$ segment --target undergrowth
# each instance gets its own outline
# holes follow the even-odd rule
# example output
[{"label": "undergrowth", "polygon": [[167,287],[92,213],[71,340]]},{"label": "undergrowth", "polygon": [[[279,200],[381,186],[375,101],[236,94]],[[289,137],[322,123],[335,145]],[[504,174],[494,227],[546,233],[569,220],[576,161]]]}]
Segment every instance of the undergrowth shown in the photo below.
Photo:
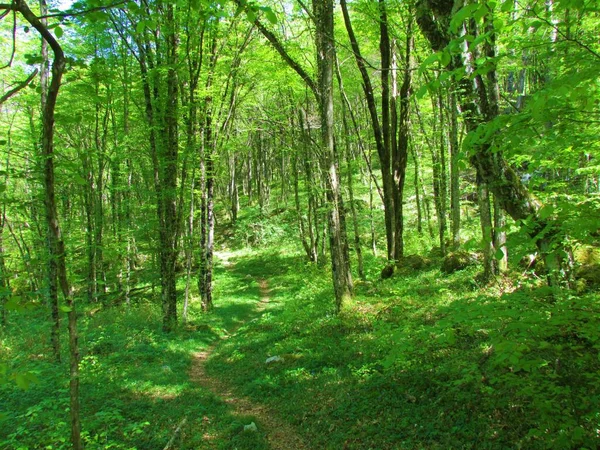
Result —
[{"label": "undergrowth", "polygon": [[[247,326],[244,333],[222,345],[208,366],[212,374],[221,376],[257,402],[266,403],[299,428],[310,440],[311,448],[433,448],[550,448],[554,449],[597,448],[600,444],[600,339],[599,299],[597,293],[577,296],[526,283],[517,288],[507,279],[492,287],[482,288],[475,283],[477,268],[442,277],[437,267],[402,277],[358,284],[356,300],[339,315],[334,315],[330,282],[323,270],[305,263],[298,255],[265,251],[237,262],[237,270],[271,280],[273,309]],[[266,358],[279,355],[284,361],[266,364]]]},{"label": "undergrowth", "polygon": [[[204,350],[225,335],[206,364],[208,374],[227,382],[237,393],[269,407],[270,412],[295,427],[311,448],[385,449],[510,448],[545,449],[598,448],[600,444],[600,301],[597,291],[580,296],[543,287],[524,278],[503,279],[491,287],[476,284],[477,267],[442,276],[438,265],[386,280],[377,278],[378,260],[366,254],[368,281],[357,282],[355,300],[336,316],[328,267],[307,263],[301,255],[281,243],[219,255],[231,265],[217,264],[214,313],[204,315],[193,301],[189,319],[174,335],[162,334],[159,303],[150,296],[134,304],[108,308],[92,314],[83,310],[80,318],[82,418],[86,448],[162,449],[184,417],[188,420],[176,442],[176,449],[209,448],[270,449],[259,418],[237,416],[231,405],[188,378],[194,352]],[[68,448],[68,372],[66,362],[56,365],[48,355],[46,318],[39,307],[10,315],[9,327],[2,333],[0,350],[6,373],[0,389],[1,404],[0,447],[9,449]],[[269,302],[258,315],[259,280],[268,281]],[[243,432],[243,426],[255,420],[259,432]],[[281,357],[267,364],[271,356]]]},{"label": "undergrowth", "polygon": [[[90,316],[97,308],[88,308],[80,317],[82,433],[86,449],[163,449],[184,417],[187,421],[175,438],[176,448],[255,449],[267,448],[262,433],[243,433],[243,426],[256,419],[234,415],[232,408],[205,388],[192,382],[188,374],[194,353],[203,350],[248,319],[258,298],[258,288],[245,278],[217,266],[215,293],[220,304],[213,314],[202,315],[197,301],[192,303],[188,322],[174,334],[166,335],[161,332],[161,314],[158,302],[148,298],[135,304],[103,309]],[[48,330],[42,308],[38,307],[16,314],[11,314],[9,327],[2,332],[0,349],[5,372],[0,389],[0,410],[3,414],[0,424],[0,449],[70,449],[68,374],[67,361],[57,365],[49,355]],[[18,387],[11,374],[20,377]],[[61,334],[66,338],[66,325]],[[63,338],[63,350],[68,345]]]}]

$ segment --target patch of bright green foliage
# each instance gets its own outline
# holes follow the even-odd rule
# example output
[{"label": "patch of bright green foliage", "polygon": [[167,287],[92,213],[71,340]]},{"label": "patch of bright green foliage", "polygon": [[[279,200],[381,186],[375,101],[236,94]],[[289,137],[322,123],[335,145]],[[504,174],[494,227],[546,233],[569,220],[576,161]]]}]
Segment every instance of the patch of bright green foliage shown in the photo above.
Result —
[{"label": "patch of bright green foliage", "polygon": [[[229,265],[217,264],[214,313],[203,315],[193,301],[189,321],[173,335],[163,335],[158,300],[109,308],[80,318],[82,417],[86,448],[148,449],[163,448],[184,416],[189,419],[176,443],[176,448],[270,448],[259,418],[236,416],[232,406],[188,378],[194,353],[205,349],[227,334],[229,338],[218,343],[206,366],[208,374],[227,382],[236,393],[268,406],[274,415],[294,426],[310,448],[412,448],[543,449],[597,448],[600,444],[600,300],[597,290],[578,297],[571,292],[553,290],[526,278],[504,279],[489,288],[477,285],[478,266],[443,277],[437,263],[424,270],[380,281],[376,274],[383,261],[366,254],[368,282],[357,282],[355,300],[336,316],[328,267],[310,264],[284,241],[259,242],[263,247],[219,254]],[[7,373],[27,373],[36,378],[24,391],[11,381],[0,386],[4,417],[0,426],[0,448],[68,448],[68,373],[66,363],[57,365],[48,358],[46,319],[40,308],[11,315],[9,328],[2,335],[2,359],[7,362]],[[268,280],[270,302],[258,313],[259,280]],[[243,425],[256,421],[259,432],[243,432]],[[284,360],[266,364],[267,357],[279,356]]]},{"label": "patch of bright green foliage", "polygon": [[[194,354],[205,349],[249,318],[258,299],[258,288],[249,280],[228,271],[218,265],[216,269],[217,282],[215,288],[219,307],[211,315],[202,315],[198,302],[191,303],[189,322],[172,335],[162,334],[159,302],[145,300],[135,304],[109,308],[90,315],[82,312],[80,320],[82,433],[86,449],[151,449],[164,448],[183,418],[188,419],[175,440],[175,448],[256,449],[266,448],[264,434],[243,432],[243,426],[256,419],[235,415],[232,407],[205,388],[190,380],[189,372]],[[8,328],[2,332],[0,350],[6,373],[0,386],[0,410],[3,414],[0,424],[0,449],[70,449],[68,363],[56,364],[49,355],[49,330],[43,308],[39,307],[19,314],[11,314]],[[8,374],[28,374],[32,381],[19,388]],[[67,342],[63,339],[63,359],[69,359],[66,354]],[[61,334],[66,338],[67,332],[65,323]]]},{"label": "patch of bright green foliage", "polygon": [[[315,448],[597,448],[600,443],[600,326],[598,293],[591,293],[580,297],[531,284],[515,286],[507,280],[491,288],[480,288],[474,281],[478,267],[444,277],[437,267],[413,275],[358,284],[356,300],[338,316],[334,315],[331,289],[326,270],[304,263],[302,257],[278,249],[255,254],[237,262],[236,270],[270,280],[272,309],[220,347],[208,366],[211,374],[221,376],[257,402],[265,402],[296,426]],[[284,362],[265,365],[267,356],[283,356]]]}]

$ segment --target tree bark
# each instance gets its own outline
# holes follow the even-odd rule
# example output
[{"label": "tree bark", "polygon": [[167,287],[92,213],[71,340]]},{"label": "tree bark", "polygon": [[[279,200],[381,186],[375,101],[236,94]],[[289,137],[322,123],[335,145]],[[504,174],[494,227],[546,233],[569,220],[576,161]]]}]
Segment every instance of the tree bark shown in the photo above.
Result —
[{"label": "tree bark", "polygon": [[395,231],[394,260],[399,261],[404,255],[404,214],[403,205],[407,163],[408,159],[410,128],[410,113],[412,74],[412,49],[414,44],[413,40],[412,25],[413,21],[412,18],[408,18],[408,26],[406,32],[406,36],[404,60],[404,77],[402,85],[400,89],[400,112],[398,126],[398,131],[397,146],[392,154],[394,174],[395,192]]},{"label": "tree bark", "polygon": [[65,247],[60,228],[56,204],[54,162],[54,134],[55,108],[63,74],[65,70],[66,60],[64,53],[60,45],[49,31],[46,25],[40,21],[30,9],[24,0],[15,0],[11,6],[15,11],[19,11],[31,26],[37,30],[52,50],[54,57],[51,69],[51,75],[42,108],[42,155],[44,159],[44,201],[48,234],[48,248],[58,284],[62,292],[68,312],[70,367],[70,405],[71,427],[71,443],[74,450],[82,450],[79,397],[79,353],[77,331],[77,319],[72,291],[67,276]]},{"label": "tree bark", "polygon": [[317,28],[316,37],[319,97],[323,159],[327,180],[327,193],[329,212],[329,227],[331,259],[336,311],[340,311],[344,303],[353,296],[353,284],[348,257],[348,250],[345,232],[345,222],[343,204],[338,175],[336,148],[334,142],[333,111],[334,107],[333,96],[333,73],[335,60],[333,0],[314,0],[313,7]]},{"label": "tree bark", "polygon": [[457,250],[460,245],[460,228],[461,220],[460,200],[459,157],[460,150],[458,136],[458,123],[456,97],[455,93],[451,91],[449,100],[450,118],[449,145],[450,143],[450,191],[451,207],[452,229],[452,244],[453,250]]},{"label": "tree bark", "polygon": [[[343,15],[346,28],[357,65],[361,74],[364,94],[366,99],[377,150],[381,167],[383,190],[383,197],[386,232],[387,252],[388,260],[392,260],[394,256],[394,233],[395,229],[394,222],[394,182],[392,172],[392,165],[389,144],[389,88],[387,80],[389,79],[389,37],[381,35],[380,50],[382,54],[382,83],[387,86],[382,87],[382,108],[384,112],[382,118],[382,124],[380,124],[372,84],[366,68],[366,63],[361,53],[352,25],[348,11],[346,0],[340,0]],[[387,28],[382,25],[381,31],[386,32]],[[383,3],[379,5],[384,12]]]},{"label": "tree bark", "polygon": [[[542,205],[525,187],[517,174],[509,165],[500,153],[491,151],[491,143],[487,141],[476,144],[470,160],[482,182],[486,184],[497,198],[499,206],[516,221],[527,221],[534,224],[528,231],[535,240],[543,254],[547,254],[550,247],[549,241],[555,238],[557,227],[547,219],[542,219],[538,213]],[[490,108],[488,92],[497,90],[497,81],[486,87],[483,78],[476,74],[474,83],[464,77],[459,80],[460,104],[468,132],[475,132],[480,125],[488,123],[494,119],[498,113]],[[417,3],[417,21],[424,35],[429,41],[434,51],[441,51],[449,44],[453,36],[449,26],[453,11],[454,2],[450,0],[438,1],[422,0]],[[465,67],[461,55],[454,55],[448,68],[450,70]],[[495,69],[488,73],[488,81],[495,77]],[[545,230],[544,237],[540,237],[540,233]]]}]

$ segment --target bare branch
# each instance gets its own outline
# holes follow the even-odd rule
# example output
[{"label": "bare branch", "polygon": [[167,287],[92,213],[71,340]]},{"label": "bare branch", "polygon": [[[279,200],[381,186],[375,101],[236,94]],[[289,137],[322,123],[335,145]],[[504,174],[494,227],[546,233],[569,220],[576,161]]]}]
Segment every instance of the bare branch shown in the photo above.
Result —
[{"label": "bare branch", "polygon": [[[272,46],[280,55],[289,66],[301,77],[312,92],[317,100],[321,98],[315,82],[309,74],[301,67],[299,63],[292,58],[275,35],[263,25],[261,21],[258,18],[254,20],[254,24],[268,41],[270,42]],[[243,7],[241,0],[235,0],[235,3],[241,8]]]}]

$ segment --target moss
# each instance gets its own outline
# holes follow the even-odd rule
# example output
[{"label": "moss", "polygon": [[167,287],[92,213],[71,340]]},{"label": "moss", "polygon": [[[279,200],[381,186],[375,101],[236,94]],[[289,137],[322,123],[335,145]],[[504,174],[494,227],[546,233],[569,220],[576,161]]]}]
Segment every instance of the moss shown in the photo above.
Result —
[{"label": "moss", "polygon": [[580,283],[577,285],[579,291],[579,288],[583,288],[583,281],[588,288],[596,288],[600,287],[600,264],[586,264],[581,266],[576,270],[575,275],[576,280]]},{"label": "moss", "polygon": [[420,255],[409,255],[402,258],[398,261],[396,265],[398,273],[403,274],[408,274],[425,269],[431,264],[430,260]]},{"label": "moss", "polygon": [[573,253],[574,259],[577,264],[584,265],[594,264],[596,265],[600,264],[600,248],[592,246],[587,245],[576,248]]},{"label": "moss", "polygon": [[450,274],[460,270],[466,269],[468,267],[477,263],[477,255],[473,253],[464,251],[458,251],[449,254],[443,259],[442,265],[440,269],[443,273]]}]

